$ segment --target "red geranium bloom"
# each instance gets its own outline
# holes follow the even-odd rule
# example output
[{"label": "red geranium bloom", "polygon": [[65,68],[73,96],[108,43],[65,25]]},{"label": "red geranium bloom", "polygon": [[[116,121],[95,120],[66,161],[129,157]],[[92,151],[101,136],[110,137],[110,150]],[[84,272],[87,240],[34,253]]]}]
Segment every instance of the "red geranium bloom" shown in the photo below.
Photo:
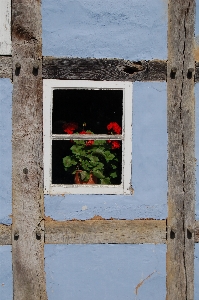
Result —
[{"label": "red geranium bloom", "polygon": [[92,146],[94,142],[94,140],[89,140],[87,141],[86,141],[85,145],[88,146]]},{"label": "red geranium bloom", "polygon": [[112,122],[108,124],[107,127],[108,130],[111,131],[116,134],[120,134],[121,132],[121,127],[116,123],[118,122]]},{"label": "red geranium bloom", "polygon": [[79,134],[88,134],[88,132],[87,132],[83,130],[84,131],[79,132]]},{"label": "red geranium bloom", "polygon": [[119,146],[121,146],[119,141],[111,141],[112,146],[111,144],[112,148],[113,149],[117,149],[121,147]]},{"label": "red geranium bloom", "polygon": [[65,132],[68,134],[73,134],[73,133],[77,128],[78,130],[78,124],[74,122],[70,122],[72,123],[65,123],[63,126],[64,133]]}]

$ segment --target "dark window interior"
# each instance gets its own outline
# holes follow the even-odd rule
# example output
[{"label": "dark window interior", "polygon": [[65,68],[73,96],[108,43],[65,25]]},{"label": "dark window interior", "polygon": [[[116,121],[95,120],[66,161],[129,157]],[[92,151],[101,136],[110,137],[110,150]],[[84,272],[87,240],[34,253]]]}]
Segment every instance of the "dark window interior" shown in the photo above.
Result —
[{"label": "dark window interior", "polygon": [[[99,90],[77,89],[58,89],[53,91],[53,102],[52,125],[52,134],[63,134],[63,124],[66,123],[73,122],[78,123],[78,131],[85,130],[91,130],[95,134],[107,134],[107,125],[111,122],[117,122],[122,128],[123,102],[123,90]],[[83,129],[83,124],[86,125]]]}]

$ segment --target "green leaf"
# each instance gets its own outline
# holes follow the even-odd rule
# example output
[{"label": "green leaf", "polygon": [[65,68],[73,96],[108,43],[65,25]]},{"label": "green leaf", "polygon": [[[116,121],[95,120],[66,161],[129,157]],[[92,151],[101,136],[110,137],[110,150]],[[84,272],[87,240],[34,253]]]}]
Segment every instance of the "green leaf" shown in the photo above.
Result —
[{"label": "green leaf", "polygon": [[67,156],[63,158],[63,163],[65,168],[67,169],[71,167],[72,166],[77,164],[75,160],[71,159],[71,157],[69,156]]},{"label": "green leaf", "polygon": [[80,171],[80,176],[82,181],[88,181],[90,177],[90,173],[86,172],[87,171],[82,171],[81,173]]},{"label": "green leaf", "polygon": [[101,184],[108,185],[106,184],[111,184],[110,179],[108,178],[102,178],[104,179],[100,179],[101,183]]},{"label": "green leaf", "polygon": [[117,173],[116,172],[112,172],[111,174],[110,172],[110,177],[115,178],[117,177]]},{"label": "green leaf", "polygon": [[93,170],[93,172],[92,172],[94,176],[100,179],[104,178],[104,176],[102,172],[98,170]]}]

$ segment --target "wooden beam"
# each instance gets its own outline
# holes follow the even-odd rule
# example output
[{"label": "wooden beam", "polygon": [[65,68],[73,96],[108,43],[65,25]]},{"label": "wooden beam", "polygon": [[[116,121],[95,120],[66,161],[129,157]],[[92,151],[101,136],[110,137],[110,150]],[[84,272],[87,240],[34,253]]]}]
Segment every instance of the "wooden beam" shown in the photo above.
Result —
[{"label": "wooden beam", "polygon": [[195,232],[194,236],[195,240],[195,243],[199,243],[199,221],[196,221],[195,224]]},{"label": "wooden beam", "polygon": [[[48,244],[60,243],[73,244],[77,244],[82,243],[87,244],[91,244],[97,241],[100,243],[108,243],[107,238],[110,232],[115,234],[111,238],[115,244],[128,243],[132,244],[149,243],[166,243],[166,238],[167,232],[165,220],[95,220],[89,220],[83,221],[79,220],[61,221],[50,220],[47,216],[45,224],[45,243]],[[11,234],[12,226],[8,225],[0,224],[0,245],[11,245],[12,243]],[[199,221],[195,221],[195,243],[199,243]],[[131,234],[130,238],[131,242],[129,240],[128,234]],[[149,236],[147,236],[147,231],[149,232]],[[104,231],[104,229],[108,229],[108,231]],[[154,236],[156,232],[158,236]],[[153,229],[156,231],[153,234]]]},{"label": "wooden beam", "polygon": [[35,299],[45,300],[47,299],[45,283],[44,260],[44,223],[43,219],[44,215],[43,186],[43,155],[42,128],[43,124],[42,105],[42,52],[41,29],[41,13],[40,11],[41,1],[29,0],[20,1],[12,0],[12,18],[13,72],[13,105],[12,109],[13,131],[12,142],[13,156],[12,185],[13,205],[12,218],[13,222],[12,229],[13,278],[14,286],[14,300],[30,300]]},{"label": "wooden beam", "polygon": [[197,62],[195,66],[195,82],[199,82],[199,62]]},{"label": "wooden beam", "polygon": [[77,220],[73,221],[65,221],[61,222],[55,221],[45,221],[45,243],[48,244],[106,244],[104,243],[111,244],[134,244],[153,243],[157,244],[162,243],[166,243],[166,221],[164,220],[104,220],[90,220],[82,221]]},{"label": "wooden beam", "polygon": [[194,87],[194,70],[195,66],[194,55],[195,0],[188,1],[180,0],[170,0],[168,8],[168,55],[167,78],[168,104],[168,189],[168,230],[167,253],[167,300],[179,299],[182,300],[194,299],[194,234],[195,212],[195,145],[194,141],[195,135],[195,110]]},{"label": "wooden beam", "polygon": [[[96,59],[68,58],[63,58],[43,57],[43,79],[59,79],[59,73],[63,77],[60,79],[83,79],[89,79],[96,78],[96,76],[100,76],[103,78],[99,80],[108,80],[110,77],[110,73],[107,72],[105,67],[108,59]],[[167,62],[162,60],[140,61],[141,62],[136,61],[132,62],[119,59],[114,59],[109,61],[112,66],[112,73],[114,73],[114,67],[116,71],[116,75],[111,75],[114,79],[112,80],[143,81],[166,81]],[[12,56],[0,56],[0,78],[8,78],[12,79]],[[93,70],[90,70],[88,74],[84,74],[82,68],[90,69],[91,68],[90,64],[93,65],[96,60],[98,66],[97,69],[98,75],[89,74]],[[195,68],[195,82],[199,82],[199,64],[197,61]],[[79,65],[89,65],[89,66],[80,68],[77,73],[77,66],[72,66],[72,62],[74,59],[74,62],[79,61]],[[145,69],[146,70],[138,69],[139,64],[142,64]],[[66,67],[68,64],[70,67],[70,72],[66,73],[67,72]],[[135,72],[131,74],[127,73],[131,70]],[[100,65],[103,67],[100,73]],[[135,68],[132,68],[134,64]],[[119,68],[120,72],[117,72]],[[126,72],[121,70],[126,70]],[[89,63],[88,61],[92,61]]]},{"label": "wooden beam", "polygon": [[92,80],[123,81],[166,81],[166,61],[161,60],[143,61],[131,61],[120,59],[109,59],[75,58],[65,58],[43,57],[43,79],[56,79],[79,80]]},{"label": "wooden beam", "polygon": [[10,56],[0,56],[0,78],[8,78],[12,79],[12,57]]},{"label": "wooden beam", "polygon": [[12,228],[11,225],[8,225],[0,224],[0,245],[10,245],[12,244],[11,233]]}]

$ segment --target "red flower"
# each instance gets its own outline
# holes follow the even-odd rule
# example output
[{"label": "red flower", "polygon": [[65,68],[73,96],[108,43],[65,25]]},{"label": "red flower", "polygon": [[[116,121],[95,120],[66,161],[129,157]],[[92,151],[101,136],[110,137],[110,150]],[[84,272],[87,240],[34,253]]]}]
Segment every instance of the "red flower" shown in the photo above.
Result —
[{"label": "red flower", "polygon": [[117,149],[121,147],[119,146],[121,146],[119,141],[111,141],[112,146],[111,144],[112,148],[113,149]]},{"label": "red flower", "polygon": [[121,127],[116,123],[118,122],[112,122],[108,124],[107,127],[108,131],[111,131],[111,129],[113,133],[116,134],[120,134],[121,132]]},{"label": "red flower", "polygon": [[88,146],[92,146],[94,142],[94,140],[89,140],[87,141],[86,141],[85,145]]},{"label": "red flower", "polygon": [[79,134],[88,134],[88,132],[87,132],[83,130],[84,131],[79,132]]},{"label": "red flower", "polygon": [[65,123],[63,126],[64,133],[65,132],[68,134],[73,134],[73,133],[77,128],[78,130],[78,124],[74,122],[70,122],[72,123]]},{"label": "red flower", "polygon": [[119,141],[109,140],[107,140],[107,143],[111,144],[111,149],[117,149],[121,147],[119,146],[121,146]]}]

